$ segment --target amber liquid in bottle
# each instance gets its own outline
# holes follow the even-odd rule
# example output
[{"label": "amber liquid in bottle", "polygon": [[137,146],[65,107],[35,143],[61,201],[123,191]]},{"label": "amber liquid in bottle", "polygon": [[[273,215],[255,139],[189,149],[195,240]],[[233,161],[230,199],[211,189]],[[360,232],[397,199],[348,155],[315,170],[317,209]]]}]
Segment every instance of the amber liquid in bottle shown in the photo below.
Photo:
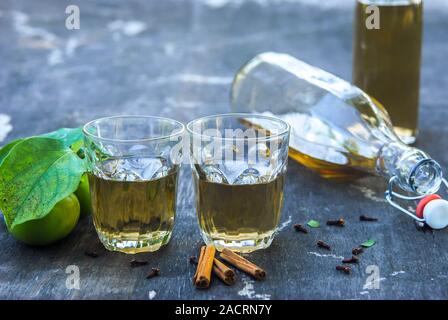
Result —
[{"label": "amber liquid in bottle", "polygon": [[[385,106],[391,118],[396,132],[405,143],[413,143],[417,137],[421,55],[422,33],[422,1],[391,1],[387,4],[377,4],[373,1],[363,0],[358,0],[356,6],[354,32],[354,57],[353,80],[354,84],[379,101]],[[366,9],[370,4],[378,6],[380,14],[380,28],[369,30],[366,26],[366,20],[372,13],[366,13]]]},{"label": "amber liquid in bottle", "polygon": [[[295,149],[290,147],[289,151],[289,155],[293,160],[297,161],[312,170],[316,171],[321,177],[342,180],[349,180],[358,178],[362,176],[367,175],[367,173],[356,169],[351,166],[343,165],[336,164],[328,161],[322,160],[312,156],[303,153]],[[366,164],[370,167],[372,166],[371,161],[372,160],[364,159],[357,164],[361,165]]]}]

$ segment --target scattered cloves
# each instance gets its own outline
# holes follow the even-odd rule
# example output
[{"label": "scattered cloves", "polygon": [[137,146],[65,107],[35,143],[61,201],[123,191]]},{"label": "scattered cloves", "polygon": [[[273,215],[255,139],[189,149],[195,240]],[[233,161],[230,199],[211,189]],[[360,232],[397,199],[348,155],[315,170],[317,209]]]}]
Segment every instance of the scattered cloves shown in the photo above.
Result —
[{"label": "scattered cloves", "polygon": [[350,257],[352,258],[347,258],[343,259],[342,263],[359,263],[359,258],[355,256]]},{"label": "scattered cloves", "polygon": [[99,256],[97,252],[93,250],[86,250],[84,254],[89,257],[93,258],[97,258]]},{"label": "scattered cloves", "polygon": [[158,276],[159,276],[160,272],[160,269],[158,268],[152,268],[150,272],[146,277],[148,279]]},{"label": "scattered cloves", "polygon": [[352,252],[353,255],[357,255],[361,254],[364,250],[364,249],[360,247],[357,247],[353,249]]},{"label": "scattered cloves", "polygon": [[198,263],[196,256],[190,256],[189,260],[190,264],[192,264],[197,265]]},{"label": "scattered cloves", "polygon": [[367,215],[362,215],[359,217],[360,221],[374,222],[379,220],[378,219],[378,218],[366,216]]},{"label": "scattered cloves", "polygon": [[347,266],[342,265],[338,265],[337,267],[336,265],[336,270],[341,271],[342,271],[347,274],[350,274],[351,270],[351,268]]},{"label": "scattered cloves", "polygon": [[317,246],[324,249],[331,250],[331,249],[330,245],[329,245],[323,241],[322,240],[318,240],[317,242]]},{"label": "scattered cloves", "polygon": [[339,220],[329,220],[325,223],[329,226],[338,226],[343,227],[345,224],[345,220],[342,218],[337,219]]},{"label": "scattered cloves", "polygon": [[143,260],[138,260],[134,259],[130,261],[130,265],[132,269],[133,268],[143,266],[148,264],[148,262]]},{"label": "scattered cloves", "polygon": [[300,224],[296,224],[295,223],[294,228],[297,232],[301,232],[307,234],[308,232],[308,230]]}]

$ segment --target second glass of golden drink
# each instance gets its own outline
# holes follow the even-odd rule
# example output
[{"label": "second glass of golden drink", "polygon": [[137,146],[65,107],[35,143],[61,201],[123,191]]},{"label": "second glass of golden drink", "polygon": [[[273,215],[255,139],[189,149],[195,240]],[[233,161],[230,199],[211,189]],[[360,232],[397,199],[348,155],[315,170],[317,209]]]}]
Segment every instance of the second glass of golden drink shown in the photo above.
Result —
[{"label": "second glass of golden drink", "polygon": [[201,118],[190,122],[187,126],[190,138],[190,155],[195,187],[197,216],[202,237],[207,244],[212,244],[219,250],[226,248],[240,252],[249,252],[268,247],[272,242],[280,220],[284,194],[283,190],[288,157],[289,125],[278,118],[251,114],[226,114]]}]

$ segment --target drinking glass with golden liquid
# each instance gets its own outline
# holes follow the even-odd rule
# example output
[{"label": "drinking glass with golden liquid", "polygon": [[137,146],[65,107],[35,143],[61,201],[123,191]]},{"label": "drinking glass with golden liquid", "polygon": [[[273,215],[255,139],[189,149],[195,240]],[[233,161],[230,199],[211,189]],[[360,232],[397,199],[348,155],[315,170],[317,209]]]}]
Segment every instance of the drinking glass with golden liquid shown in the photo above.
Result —
[{"label": "drinking glass with golden liquid", "polygon": [[281,215],[284,195],[283,190],[287,165],[290,127],[287,123],[275,117],[247,114],[228,114],[206,117],[191,121],[187,126],[190,138],[190,155],[195,187],[197,216],[202,237],[207,244],[214,244],[218,251],[226,248],[241,252],[249,252],[268,247],[273,240]]},{"label": "drinking glass with golden liquid", "polygon": [[[353,83],[383,105],[389,113],[396,132],[403,141],[408,144],[415,142],[418,132],[418,119],[421,53],[423,20],[422,15],[423,8],[422,0],[357,0],[355,12],[354,35],[354,54]],[[368,6],[375,6],[378,10],[377,24],[378,29],[367,25],[370,17],[374,14],[373,7]]]},{"label": "drinking glass with golden liquid", "polygon": [[89,179],[93,211],[93,221],[100,240],[107,249],[131,254],[158,250],[161,246],[167,244],[171,236],[175,217],[177,178],[182,155],[181,143],[184,132],[184,124],[171,119],[147,116],[117,116],[93,120],[84,126],[86,153],[90,168]]}]

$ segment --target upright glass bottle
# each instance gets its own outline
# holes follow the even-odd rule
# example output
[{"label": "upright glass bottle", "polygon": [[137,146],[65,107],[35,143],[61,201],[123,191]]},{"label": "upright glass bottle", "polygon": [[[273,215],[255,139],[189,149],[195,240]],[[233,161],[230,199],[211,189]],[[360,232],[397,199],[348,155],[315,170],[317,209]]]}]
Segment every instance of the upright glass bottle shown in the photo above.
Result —
[{"label": "upright glass bottle", "polygon": [[257,56],[244,65],[235,76],[231,93],[231,102],[234,111],[274,114],[287,122],[291,125],[290,145],[290,157],[315,170],[325,177],[344,178],[362,173],[376,173],[391,178],[404,190],[421,195],[437,192],[442,182],[442,172],[439,164],[422,151],[404,144],[394,132],[389,116],[383,107],[363,91],[347,82],[329,73],[309,65],[286,54],[267,52]]},{"label": "upright glass bottle", "polygon": [[396,132],[405,143],[414,143],[418,133],[418,117],[422,34],[422,0],[357,0],[355,12],[353,54],[353,83],[371,96],[382,103],[390,115]]}]

